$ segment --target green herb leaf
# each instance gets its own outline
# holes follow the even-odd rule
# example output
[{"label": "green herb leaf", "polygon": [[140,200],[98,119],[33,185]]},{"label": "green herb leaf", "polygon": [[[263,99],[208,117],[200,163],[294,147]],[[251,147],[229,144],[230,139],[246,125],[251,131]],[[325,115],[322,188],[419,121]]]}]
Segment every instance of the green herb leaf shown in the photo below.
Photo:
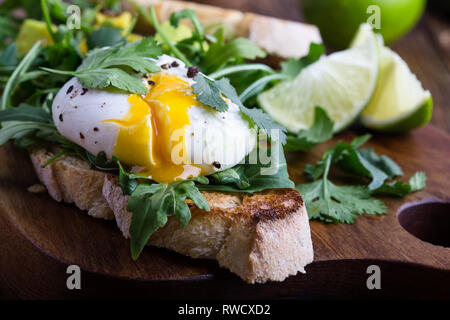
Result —
[{"label": "green herb leaf", "polygon": [[50,114],[43,109],[34,107],[26,104],[21,104],[17,107],[0,111],[0,122],[13,121],[26,121],[46,123],[51,123],[52,120]]},{"label": "green herb leaf", "polygon": [[217,82],[218,81],[211,80],[207,78],[201,74],[197,74],[194,78],[195,83],[192,87],[194,92],[198,95],[198,100],[202,103],[215,109],[220,112],[224,112],[228,110],[228,106],[221,94],[222,92]]},{"label": "green herb leaf", "polygon": [[386,213],[386,206],[379,200],[371,198],[369,189],[364,186],[337,186],[325,179],[316,181],[312,183],[297,186],[297,190],[301,193],[306,204],[308,214],[310,219],[316,219],[327,222],[340,223],[353,223],[356,217],[360,214],[364,214],[377,215]]},{"label": "green herb leaf", "polygon": [[4,70],[9,67],[11,68],[10,70],[16,66],[18,62],[17,59],[17,47],[15,43],[10,43],[5,49],[2,53],[0,57],[0,70]]},{"label": "green herb leaf", "polygon": [[328,116],[325,110],[320,107],[316,107],[314,115],[314,123],[310,128],[306,130],[301,130],[296,136],[288,134],[287,138],[287,142],[285,146],[285,150],[290,151],[304,151],[308,150],[318,144],[330,139],[333,135],[333,127],[334,123]]},{"label": "green herb leaf", "polygon": [[386,207],[381,201],[371,198],[369,189],[364,186],[336,186],[328,180],[328,174],[333,156],[330,152],[324,160],[325,166],[324,172],[321,180],[318,180],[309,184],[298,185],[297,188],[302,195],[307,207],[308,214],[310,219],[318,219],[326,222],[341,223],[353,223],[357,215],[364,213],[373,215],[386,213]]},{"label": "green herb leaf", "polygon": [[250,187],[250,184],[248,178],[245,173],[245,166],[239,165],[213,174],[207,177],[211,179],[212,185],[233,185],[240,190],[246,189]]},{"label": "green herb leaf", "polygon": [[222,36],[216,34],[216,38],[219,40],[214,43],[211,43],[208,51],[202,60],[200,66],[205,73],[211,73],[216,71],[231,63],[242,63],[245,59],[252,60],[259,58],[266,58],[266,53],[252,42],[250,40],[243,38],[236,38],[227,43],[226,44]]},{"label": "green herb leaf", "polygon": [[209,211],[209,205],[197,188],[193,180],[182,180],[164,184],[139,184],[130,196],[126,209],[132,213],[130,229],[131,251],[132,258],[136,260],[151,236],[155,231],[167,223],[168,216],[175,215],[179,220],[183,227],[189,222],[191,215],[190,210],[185,200],[188,199],[192,200],[197,207],[203,210]]},{"label": "green herb leaf", "polygon": [[[234,103],[239,106],[241,112],[249,121],[253,123],[259,128],[265,131],[265,132],[271,139],[280,141],[280,143],[284,145],[286,142],[286,129],[282,126],[274,122],[272,118],[262,110],[258,108],[246,108],[242,103],[237,95],[236,91],[227,78],[222,78],[221,80],[215,81],[221,93],[225,95],[228,98]],[[273,135],[273,133],[277,133],[278,137]]]},{"label": "green herb leaf", "polygon": [[120,45],[104,49],[99,49],[93,50],[89,53],[75,72],[69,71],[54,70],[46,68],[40,68],[46,71],[61,74],[76,76],[85,87],[92,88],[103,88],[111,86],[133,93],[141,94],[145,94],[147,90],[140,78],[123,70],[122,68],[130,68],[135,71],[143,73],[160,71],[154,62],[147,58],[155,58],[162,53],[161,48],[150,38],[143,38],[145,39],[135,41],[124,46]]},{"label": "green herb leaf", "polygon": [[34,134],[38,132],[41,138],[55,134],[56,130],[53,124],[39,122],[27,121],[10,121],[6,122],[3,122],[0,131],[0,145],[5,143],[11,139],[19,139],[31,134]]},{"label": "green herb leaf", "polygon": [[373,191],[373,194],[379,194],[395,196],[402,197],[411,193],[424,189],[426,185],[426,176],[424,172],[417,172],[409,179],[409,183],[404,183],[400,181],[397,181],[389,183],[385,183],[377,189]]},{"label": "green herb leaf", "polygon": [[203,27],[200,23],[194,10],[190,9],[184,9],[184,10],[173,12],[170,17],[170,22],[173,27],[177,28],[179,24],[179,21],[183,19],[189,19],[194,27],[194,37],[199,41],[203,41],[204,32],[204,28]]},{"label": "green herb leaf", "polygon": [[106,154],[104,151],[100,151],[96,156],[88,152],[86,152],[87,156],[87,159],[93,168],[103,171],[110,171],[114,172],[118,171],[119,167],[118,166],[118,160],[114,155],[112,159],[108,159]]},{"label": "green herb leaf", "polygon": [[325,47],[321,44],[311,43],[310,46],[309,51],[307,55],[298,59],[291,58],[286,61],[281,63],[282,73],[287,75],[293,78],[297,76],[304,68],[311,64],[315,62],[325,53]]},{"label": "green herb leaf", "polygon": [[16,68],[9,78],[3,90],[1,100],[0,110],[3,110],[10,106],[10,99],[13,92],[17,86],[20,82],[21,77],[29,68],[38,55],[40,51],[40,41],[37,41],[26,55],[21,61]]},{"label": "green herb leaf", "polygon": [[321,160],[317,162],[315,166],[308,165],[305,170],[309,179],[312,180],[318,179],[323,173],[325,168],[325,163],[324,159],[330,154],[332,155],[332,163],[336,163],[344,170],[358,176],[372,178],[371,182],[368,186],[370,190],[375,190],[381,187],[386,180],[399,176],[403,174],[399,166],[393,160],[386,156],[377,156],[372,149],[357,149],[370,138],[370,135],[365,135],[354,139],[350,144],[343,142],[339,142],[333,147],[326,150]]},{"label": "green herb leaf", "polygon": [[[199,186],[199,190],[211,190],[229,192],[239,192],[252,193],[268,189],[295,188],[294,184],[289,178],[286,161],[282,147],[279,143],[273,143],[271,149],[265,149],[268,158],[273,159],[272,163],[263,164],[256,149],[246,159],[244,164],[240,164],[230,169],[208,176],[210,181],[208,185]],[[251,159],[256,159],[256,163],[252,163]]]},{"label": "green herb leaf", "polygon": [[87,45],[89,49],[106,47],[109,46],[113,46],[126,41],[121,34],[121,30],[122,29],[108,26],[103,26],[99,28],[92,31],[87,38]]}]

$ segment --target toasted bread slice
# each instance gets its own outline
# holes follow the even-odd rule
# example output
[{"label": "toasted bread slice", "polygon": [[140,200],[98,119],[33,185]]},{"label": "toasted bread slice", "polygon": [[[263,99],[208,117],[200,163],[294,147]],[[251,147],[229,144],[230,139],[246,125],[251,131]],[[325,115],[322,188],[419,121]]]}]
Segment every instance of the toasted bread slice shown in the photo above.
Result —
[{"label": "toasted bread slice", "polygon": [[[187,200],[193,217],[186,227],[181,227],[176,217],[169,217],[167,224],[150,237],[148,244],[169,249],[194,258],[216,259],[221,266],[235,273],[249,283],[263,283],[267,281],[281,281],[290,275],[295,275],[298,271],[303,272],[305,266],[313,261],[313,251],[308,218],[302,198],[296,190],[288,189],[276,189],[252,194],[245,194],[214,192],[201,192],[211,207],[209,212],[198,209],[192,202]],[[129,228],[132,214],[126,210],[128,198],[117,184],[117,176],[89,169],[87,162],[68,156],[61,157],[43,169],[41,165],[52,156],[51,152],[40,149],[31,151],[31,158],[41,182],[46,186],[51,196],[58,201],[74,202],[77,206],[95,217],[110,218],[113,212],[118,226],[125,238],[129,238]]]},{"label": "toasted bread slice", "polygon": [[48,192],[52,198],[59,202],[75,203],[77,207],[83,210],[87,210],[88,215],[96,218],[100,218],[108,220],[114,219],[114,215],[102,194],[102,189],[105,173],[91,169],[88,163],[75,157],[64,156],[44,167],[42,166],[55,154],[44,149],[34,149],[30,151],[30,157],[38,177],[42,184],[47,188]]},{"label": "toasted bread slice", "polygon": [[160,21],[167,21],[170,17],[171,13],[185,9],[193,9],[196,13],[201,23],[206,26],[213,26],[220,22],[228,26],[235,36],[240,37],[246,37],[266,51],[269,55],[283,59],[294,58],[299,58],[307,54],[311,43],[322,43],[319,29],[315,26],[308,24],[280,19],[251,13],[246,13],[236,10],[228,9],[207,5],[184,1],[152,0],[135,0],[137,4],[144,7],[154,5],[156,14]]}]

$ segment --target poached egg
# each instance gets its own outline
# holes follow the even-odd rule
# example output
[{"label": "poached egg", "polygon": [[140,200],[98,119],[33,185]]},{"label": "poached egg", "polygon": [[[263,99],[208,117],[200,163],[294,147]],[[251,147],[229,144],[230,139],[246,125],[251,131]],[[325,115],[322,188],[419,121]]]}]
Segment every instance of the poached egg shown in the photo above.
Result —
[{"label": "poached egg", "polygon": [[167,183],[177,180],[206,175],[232,167],[239,163],[252,151],[256,144],[256,134],[247,121],[243,119],[238,106],[223,96],[228,106],[227,112],[220,112],[201,103],[191,87],[196,82],[188,76],[188,70],[183,62],[175,58],[164,55],[155,60],[157,64],[161,68],[159,72],[147,75],[143,78],[148,90],[145,95],[130,94],[109,90],[85,89],[76,77],[70,79],[60,90],[53,101],[52,108],[53,120],[60,134],[95,155],[104,150],[108,158],[116,155],[122,164],[132,167],[134,172],[151,178],[160,183]]}]

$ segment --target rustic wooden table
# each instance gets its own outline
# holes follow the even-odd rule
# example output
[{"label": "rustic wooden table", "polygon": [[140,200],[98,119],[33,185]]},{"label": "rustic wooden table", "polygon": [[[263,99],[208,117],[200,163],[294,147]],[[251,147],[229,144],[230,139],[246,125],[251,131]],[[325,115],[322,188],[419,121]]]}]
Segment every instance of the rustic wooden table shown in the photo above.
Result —
[{"label": "rustic wooden table", "polygon": [[[113,297],[120,296],[121,289],[130,286],[125,281],[112,279],[107,277],[89,273],[84,276],[83,283],[88,285],[80,292],[66,290],[66,265],[51,258],[36,248],[21,234],[4,214],[0,214],[0,297],[10,299],[18,298],[25,299],[31,298],[52,299],[60,298]],[[450,23],[444,19],[428,11],[415,29],[402,39],[392,46],[406,61],[425,87],[432,92],[435,104],[432,124],[443,131],[450,132],[450,115],[448,102],[450,101]],[[248,11],[294,20],[302,20],[302,16],[298,8],[298,0],[200,0],[199,2]],[[135,282],[133,296],[137,296],[149,290],[144,285]],[[312,296],[307,292],[293,292],[290,296]],[[342,279],[343,288],[352,279]],[[345,294],[337,290],[335,294]],[[439,273],[434,280],[438,281]],[[319,267],[315,272],[321,272]]]}]

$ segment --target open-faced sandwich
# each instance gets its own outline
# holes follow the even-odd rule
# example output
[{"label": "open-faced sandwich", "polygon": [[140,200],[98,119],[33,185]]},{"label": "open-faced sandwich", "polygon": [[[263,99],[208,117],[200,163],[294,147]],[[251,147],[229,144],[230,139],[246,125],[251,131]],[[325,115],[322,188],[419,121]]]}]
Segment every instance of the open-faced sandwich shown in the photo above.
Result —
[{"label": "open-faced sandwich", "polygon": [[[256,72],[265,72],[271,68],[260,64],[243,64],[244,61],[266,57],[266,52],[282,58],[303,56],[311,41],[321,41],[314,27],[239,12],[197,5],[193,5],[200,18],[183,2],[152,1],[157,4],[148,11],[140,6],[133,8],[152,23],[156,33],[151,38],[131,33],[135,22],[128,12],[115,14],[97,13],[97,26],[76,30],[53,26],[47,15],[41,37],[36,37],[31,44],[20,42],[24,57],[16,68],[17,73],[3,90],[1,118],[2,124],[1,143],[13,138],[17,145],[28,150],[39,179],[55,200],[73,203],[94,218],[114,219],[125,238],[130,239],[131,257],[136,260],[146,244],[170,249],[190,257],[214,259],[249,283],[281,280],[300,271],[314,259],[307,213],[301,196],[289,178],[282,146],[285,141],[284,130],[259,108],[251,108],[255,93],[264,89],[264,84],[248,89]],[[12,93],[22,80],[16,80],[25,74],[32,80],[35,91],[21,96]],[[234,36],[225,36],[226,27],[215,23],[212,33],[206,32],[201,22],[209,23],[224,20],[235,34],[248,37],[254,42]],[[242,65],[251,73],[239,73],[231,83],[223,75]],[[40,27],[38,22],[26,21],[21,28]],[[296,31],[295,40],[274,42],[276,38],[291,37]],[[129,14],[132,21],[118,29]],[[188,21],[192,28],[178,22]],[[267,33],[263,28],[276,28]]]}]

